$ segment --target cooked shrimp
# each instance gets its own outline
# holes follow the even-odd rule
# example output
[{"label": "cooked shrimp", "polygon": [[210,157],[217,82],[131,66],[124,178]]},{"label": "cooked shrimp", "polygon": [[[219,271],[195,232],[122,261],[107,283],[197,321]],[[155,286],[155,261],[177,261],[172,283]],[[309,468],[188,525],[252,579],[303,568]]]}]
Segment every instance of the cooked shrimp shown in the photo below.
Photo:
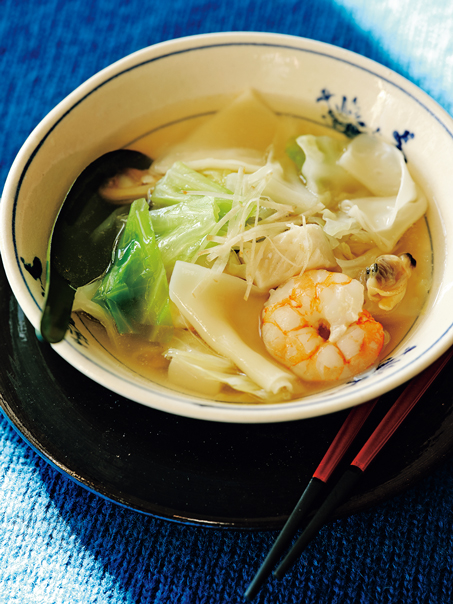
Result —
[{"label": "cooked shrimp", "polygon": [[369,300],[376,303],[380,309],[388,311],[393,309],[403,298],[406,292],[407,285],[413,269],[417,265],[415,260],[410,253],[405,253],[399,256],[393,255],[385,255],[379,256],[371,266],[367,268],[362,280],[365,280],[367,293]]},{"label": "cooked shrimp", "polygon": [[376,361],[384,343],[384,329],[367,311],[362,310],[364,301],[364,288],[360,282],[341,273],[335,273],[324,270],[311,270],[289,280],[271,293],[262,313],[262,339],[269,353],[303,380],[317,382],[340,380],[352,377],[366,370]]}]

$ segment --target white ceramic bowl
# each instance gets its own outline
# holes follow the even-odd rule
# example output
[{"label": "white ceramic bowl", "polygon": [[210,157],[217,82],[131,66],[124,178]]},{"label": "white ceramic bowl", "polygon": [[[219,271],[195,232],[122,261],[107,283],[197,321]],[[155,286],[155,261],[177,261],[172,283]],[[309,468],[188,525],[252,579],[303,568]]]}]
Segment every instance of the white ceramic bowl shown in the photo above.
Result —
[{"label": "white ceramic bowl", "polygon": [[453,206],[451,202],[453,146],[453,121],[433,100],[415,86],[387,68],[345,50],[314,41],[282,35],[259,33],[224,33],[183,38],[155,45],[130,55],[95,75],[60,103],[34,130],[21,149],[9,173],[1,203],[1,251],[8,279],[24,313],[35,327],[39,326],[43,304],[44,276],[27,269],[32,265],[44,267],[49,234],[62,199],[75,178],[89,162],[107,151],[129,145],[139,149],[144,136],[172,135],[172,124],[183,121],[189,124],[199,116],[219,110],[221,101],[251,87],[260,92],[277,112],[295,114],[304,119],[330,126],[362,123],[389,139],[406,141],[405,155],[430,200],[428,215],[434,262],[433,283],[425,311],[387,360],[371,375],[322,393],[286,403],[247,405],[215,402],[192,396],[186,396],[140,378],[93,342],[93,337],[81,321],[76,321],[77,333],[68,333],[64,342],[55,345],[55,350],[81,372],[119,394],[154,408],[195,418],[233,422],[268,422],[292,420],[330,413],[361,403],[398,386],[428,366],[453,343]]}]

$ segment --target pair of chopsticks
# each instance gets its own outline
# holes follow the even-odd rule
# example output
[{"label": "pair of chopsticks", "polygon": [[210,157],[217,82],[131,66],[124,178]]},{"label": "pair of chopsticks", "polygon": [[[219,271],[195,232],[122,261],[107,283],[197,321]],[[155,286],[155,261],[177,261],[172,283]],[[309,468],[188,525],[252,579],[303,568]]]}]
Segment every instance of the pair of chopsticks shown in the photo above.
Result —
[{"label": "pair of chopsticks", "polygon": [[[322,504],[289,551],[274,571],[274,575],[280,580],[299,557],[304,549],[330,519],[333,512],[346,498],[372,461],[453,356],[453,347],[410,382],[385,415]],[[379,399],[375,399],[351,410],[336,436],[313,475],[302,495],[260,568],[244,594],[244,598],[249,601],[253,599],[262,585],[269,576],[285,550],[297,532],[303,519],[312,508],[324,489],[331,475],[347,451]]]}]

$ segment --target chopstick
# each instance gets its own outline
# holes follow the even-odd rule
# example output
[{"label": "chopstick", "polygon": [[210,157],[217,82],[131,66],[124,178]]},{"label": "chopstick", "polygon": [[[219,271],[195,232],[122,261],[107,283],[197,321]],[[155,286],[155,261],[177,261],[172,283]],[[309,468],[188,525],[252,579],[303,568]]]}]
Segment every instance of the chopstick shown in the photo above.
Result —
[{"label": "chopstick", "polygon": [[273,568],[294,536],[303,519],[310,510],[323,491],[327,481],[358,433],[377,402],[378,398],[353,408],[349,413],[337,434],[311,478],[307,486],[276,540],[259,570],[244,595],[246,600],[251,600],[264,582],[271,573]]},{"label": "chopstick", "polygon": [[[452,357],[453,346],[435,362],[416,377],[412,379],[385,415],[313,517],[273,574],[280,580],[295,562],[305,548],[329,519],[334,511],[344,500],[359,480],[371,462],[387,442]],[[296,533],[302,521],[324,489],[326,483],[346,452],[379,399],[375,399],[352,409],[310,480],[306,488],[262,565],[244,594],[245,600],[252,600],[272,570],[283,552]]]}]

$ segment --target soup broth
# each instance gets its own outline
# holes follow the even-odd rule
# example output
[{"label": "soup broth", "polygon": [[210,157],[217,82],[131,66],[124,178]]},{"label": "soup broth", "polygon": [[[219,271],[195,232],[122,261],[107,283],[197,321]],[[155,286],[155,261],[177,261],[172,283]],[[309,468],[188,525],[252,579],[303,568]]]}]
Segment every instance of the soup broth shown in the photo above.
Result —
[{"label": "soup broth", "polygon": [[[285,178],[302,180],[306,186],[308,179],[299,173],[293,157],[288,151],[288,141],[299,140],[300,136],[319,137],[328,136],[345,146],[350,142],[344,135],[312,120],[285,115],[277,115],[252,93],[246,93],[239,101],[228,104],[225,110],[176,122],[152,131],[133,143],[130,147],[146,153],[156,159],[158,176],[148,179],[151,189],[175,162],[192,158],[193,163],[210,154],[222,159],[228,156],[218,151],[224,149],[246,149],[245,162],[254,162],[260,155],[266,156],[272,142],[272,154],[286,172]],[[413,327],[424,306],[432,280],[432,249],[427,221],[424,215],[410,225],[391,250],[391,254],[397,256],[408,253],[416,260],[403,300],[388,312],[379,312],[376,318],[382,325],[386,333],[386,339],[374,365],[391,353]],[[171,360],[165,353],[167,344],[149,340],[148,334],[123,334],[111,337],[112,331],[107,330],[97,321],[90,321],[89,328],[99,342],[119,360],[139,375],[171,389],[221,401],[251,404],[264,401],[250,393],[234,389],[227,384],[223,385],[219,392],[198,392],[191,387],[185,389],[184,380],[169,380],[168,371]],[[261,297],[251,298],[246,311],[239,317],[233,311],[230,318],[238,332],[251,330],[253,339],[261,342],[260,317],[267,294]],[[351,260],[345,252],[359,256],[372,246],[367,239],[358,236],[346,246],[340,246],[332,250],[339,264],[333,271],[339,271],[343,261]],[[297,397],[336,386],[344,380],[329,382],[310,382],[295,379],[292,394],[286,393],[284,398]],[[203,166],[199,171],[208,178],[212,178],[222,186],[231,182],[232,167],[212,170]],[[363,188],[360,182],[347,183],[339,198],[360,198]],[[207,254],[198,256],[197,263],[209,267],[215,266],[215,260],[206,260]],[[249,253],[256,241],[241,246],[238,255]],[[245,279],[245,274],[239,265],[236,276]],[[233,275],[236,267],[227,265],[225,271]],[[307,213],[307,223],[320,224],[321,219],[311,220]],[[350,276],[359,278],[359,269],[354,269]],[[326,200],[326,195],[318,192],[321,199]],[[270,357],[263,347],[263,355]],[[86,309],[78,308],[86,315]],[[305,219],[298,226],[305,225]],[[352,271],[344,270],[348,275]]]}]

